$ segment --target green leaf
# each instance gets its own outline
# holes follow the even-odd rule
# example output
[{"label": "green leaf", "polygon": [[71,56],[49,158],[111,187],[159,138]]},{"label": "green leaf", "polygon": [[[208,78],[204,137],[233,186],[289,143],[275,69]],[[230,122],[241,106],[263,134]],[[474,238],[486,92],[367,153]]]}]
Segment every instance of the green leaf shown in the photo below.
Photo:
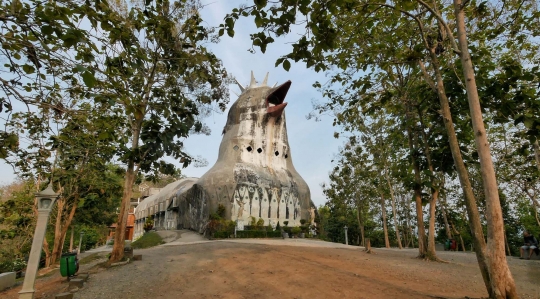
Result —
[{"label": "green leaf", "polygon": [[27,74],[31,74],[35,72],[35,68],[33,66],[26,64],[22,66],[23,71]]},{"label": "green leaf", "polygon": [[86,86],[90,88],[94,87],[97,81],[92,73],[88,71],[85,71],[82,75],[83,80]]},{"label": "green leaf", "polygon": [[79,64],[77,64],[75,68],[75,71],[78,72],[84,72],[88,70],[87,68]]},{"label": "green leaf", "polygon": [[283,63],[283,68],[287,71],[289,71],[291,65],[289,61],[288,60],[284,60]]},{"label": "green leaf", "polygon": [[257,9],[261,9],[265,7],[267,4],[267,0],[254,0],[254,2],[257,7]]},{"label": "green leaf", "polygon": [[49,35],[53,33],[54,32],[52,27],[47,25],[41,27],[41,32],[46,35]]}]

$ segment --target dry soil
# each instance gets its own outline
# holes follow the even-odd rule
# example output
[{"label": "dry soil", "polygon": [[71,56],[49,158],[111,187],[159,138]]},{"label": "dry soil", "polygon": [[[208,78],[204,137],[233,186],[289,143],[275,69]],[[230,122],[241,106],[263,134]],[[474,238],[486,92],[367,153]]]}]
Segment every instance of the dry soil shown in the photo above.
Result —
[{"label": "dry soil", "polygon": [[[439,256],[450,263],[429,262],[415,258],[417,249],[374,249],[375,254],[368,254],[357,248],[351,246],[347,249],[312,246],[306,247],[280,246],[278,240],[265,244],[251,244],[244,242],[232,242],[220,241],[157,247],[135,252],[143,255],[143,259],[126,265],[107,269],[93,268],[87,284],[75,294],[75,298],[83,299],[96,298],[224,298],[341,298],[481,298],[487,295],[474,255],[470,253],[454,252],[439,252]],[[520,298],[540,298],[540,262],[507,258],[517,285]],[[52,298],[68,286],[56,275],[39,280],[36,286],[36,298]],[[0,299],[16,299],[19,286],[6,292],[0,293]]]}]

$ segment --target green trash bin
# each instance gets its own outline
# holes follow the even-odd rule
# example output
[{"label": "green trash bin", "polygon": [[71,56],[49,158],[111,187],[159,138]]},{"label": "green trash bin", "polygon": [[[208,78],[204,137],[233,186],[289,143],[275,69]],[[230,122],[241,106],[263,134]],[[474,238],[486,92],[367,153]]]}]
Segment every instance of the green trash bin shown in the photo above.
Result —
[{"label": "green trash bin", "polygon": [[70,277],[75,275],[75,274],[78,270],[77,253],[64,253],[66,254],[62,254],[60,261],[60,272],[62,277]]}]

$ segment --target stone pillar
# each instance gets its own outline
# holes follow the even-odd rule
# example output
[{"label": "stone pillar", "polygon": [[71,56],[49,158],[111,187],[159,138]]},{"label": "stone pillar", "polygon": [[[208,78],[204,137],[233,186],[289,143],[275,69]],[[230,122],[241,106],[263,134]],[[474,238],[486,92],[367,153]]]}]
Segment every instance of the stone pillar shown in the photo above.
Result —
[{"label": "stone pillar", "polygon": [[30,253],[27,267],[25,277],[21,291],[19,293],[19,299],[33,299],[35,291],[34,286],[40,260],[42,247],[45,234],[49,217],[50,211],[38,210],[38,217],[35,230],[34,237]]}]

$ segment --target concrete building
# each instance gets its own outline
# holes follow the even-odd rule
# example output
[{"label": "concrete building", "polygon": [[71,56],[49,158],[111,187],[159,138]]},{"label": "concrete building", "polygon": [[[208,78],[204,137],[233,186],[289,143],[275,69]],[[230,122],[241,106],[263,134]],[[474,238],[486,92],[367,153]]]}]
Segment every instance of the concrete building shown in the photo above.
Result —
[{"label": "concrete building", "polygon": [[287,220],[290,227],[300,225],[300,219],[310,220],[314,205],[311,200],[309,187],[293,166],[292,155],[288,140],[284,110],[287,104],[284,100],[291,85],[291,80],[272,88],[267,85],[268,74],[261,85],[257,85],[252,73],[251,84],[245,87],[239,85],[242,93],[229,110],[217,161],[213,167],[199,179],[189,178],[177,181],[163,188],[160,192],[145,199],[137,208],[135,212],[136,221],[135,236],[142,234],[145,219],[154,216],[155,227],[159,229],[182,228],[191,229],[202,233],[208,221],[209,215],[217,210],[219,205],[224,205],[226,218],[237,222],[239,229],[248,224],[251,218],[263,219],[265,224],[274,226]]}]

